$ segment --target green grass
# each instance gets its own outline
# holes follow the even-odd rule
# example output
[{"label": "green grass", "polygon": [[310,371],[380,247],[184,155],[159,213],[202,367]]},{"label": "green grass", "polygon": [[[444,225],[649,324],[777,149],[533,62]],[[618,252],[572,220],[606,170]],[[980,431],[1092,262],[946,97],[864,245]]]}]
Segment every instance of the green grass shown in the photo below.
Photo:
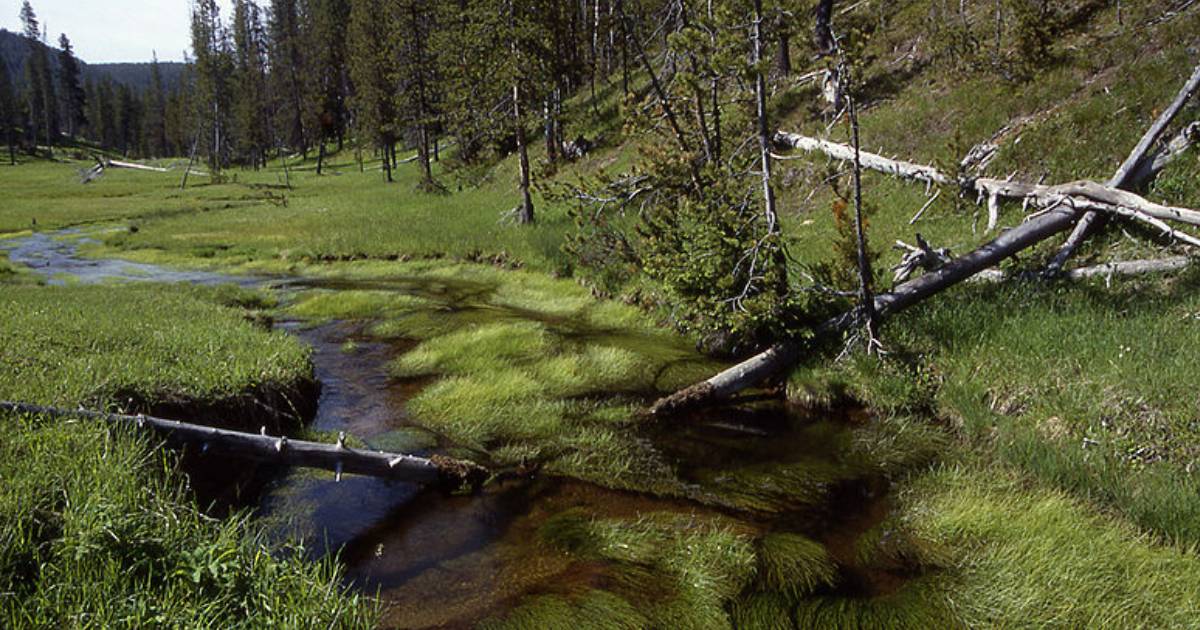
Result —
[{"label": "green grass", "polygon": [[1033,487],[999,469],[943,468],[920,479],[906,490],[904,516],[916,532],[952,555],[957,577],[951,607],[967,627],[1007,627],[1032,624],[1036,626],[1153,628],[1193,626],[1200,611],[1200,591],[1194,578],[1200,565],[1194,551],[1161,546],[1122,522],[1095,514],[1087,505],[1056,491]]},{"label": "green grass", "polygon": [[[887,360],[861,359],[803,367],[788,382],[793,399],[829,405],[851,395],[868,403],[882,419],[832,436],[824,424],[796,433],[825,452],[694,471],[688,482],[640,433],[645,425],[635,413],[648,396],[693,381],[716,368],[644,314],[558,278],[571,268],[559,245],[571,225],[565,210],[538,198],[538,225],[525,228],[500,221],[517,200],[513,159],[455,176],[437,169],[447,194],[417,193],[417,167],[404,164],[390,187],[377,169],[361,173],[345,151],[318,178],[311,162],[291,164],[294,189],[282,188],[282,169],[229,172],[237,181],[177,188],[177,175],[114,170],[87,187],[75,182],[79,163],[34,162],[0,170],[0,234],[77,225],[126,228],[101,234],[89,252],[184,266],[306,276],[317,287],[295,294],[282,313],[311,320],[367,319],[375,336],[411,339],[417,346],[392,364],[394,375],[434,380],[410,405],[415,420],[500,465],[540,461],[543,474],[577,477],[611,487],[696,500],[754,518],[572,513],[553,517],[542,538],[600,576],[525,598],[484,627],[545,628],[736,627],[1175,627],[1192,625],[1198,613],[1193,546],[1200,541],[1200,482],[1192,469],[1200,439],[1192,364],[1200,348],[1194,275],[1129,283],[958,288],[886,326]],[[218,613],[254,625],[296,625],[333,577],[327,567],[297,566],[286,594],[265,580],[293,560],[264,556],[247,523],[204,521],[159,475],[145,445],[120,433],[26,423],[3,448],[49,462],[75,448],[95,471],[45,485],[75,499],[59,506],[29,479],[0,488],[15,534],[4,561],[45,548],[56,566],[17,600],[0,595],[12,625],[204,625]],[[876,58],[863,74],[873,87],[861,115],[864,148],[944,167],[1008,123],[1024,119],[1022,129],[1006,138],[987,174],[1057,181],[1107,177],[1180,84],[1195,56],[1186,49],[1200,21],[1195,10],[1151,28],[1137,27],[1170,4],[1161,0],[1133,7],[1124,28],[1107,6],[1059,40],[1055,62],[1030,80],[1003,81],[986,68],[957,74],[924,62],[924,41],[909,81],[889,87],[888,74],[908,69],[892,62],[926,34],[928,3],[886,4],[895,17],[869,45]],[[257,329],[230,305],[245,299],[198,290],[123,287],[44,289],[0,259],[0,390],[0,398],[98,406],[139,401],[226,399],[256,388],[280,389],[308,376],[305,352],[295,341]],[[806,534],[746,527],[789,510],[821,506],[838,483],[878,477],[900,480],[897,513],[861,536],[850,550],[861,567],[912,563],[922,571],[876,597],[842,597],[844,561]],[[915,227],[907,221],[925,201],[922,189],[869,173],[865,181],[874,244],[922,235],[960,255],[986,240],[980,209],[946,191]],[[789,250],[800,268],[829,258],[834,231],[828,189],[808,194],[826,175],[819,159],[780,162],[777,177]],[[574,124],[610,144],[560,177],[631,165],[637,144],[617,134],[616,89],[603,85],[596,113],[577,100]],[[1155,182],[1147,196],[1181,205],[1200,205],[1195,150]],[[1125,227],[1139,242],[1112,231],[1086,247],[1080,262],[1157,255],[1145,231]],[[781,128],[819,134],[826,123],[807,106],[816,94],[808,87],[776,95]],[[113,481],[93,456],[102,443],[114,461],[145,474]],[[149,531],[143,510],[179,515],[179,530]],[[83,526],[66,533],[39,530],[43,512]],[[160,541],[115,552],[104,537],[109,530],[126,539]],[[1016,265],[1035,268],[1054,243],[1025,254]],[[140,562],[171,579],[136,582]],[[389,436],[396,445],[428,444],[425,434]],[[1023,219],[1015,203],[1001,212],[1004,226]],[[129,499],[134,487],[152,496],[140,504]],[[350,601],[348,626],[364,620]],[[951,464],[922,475],[935,457]],[[888,250],[879,266],[893,264],[900,254]]]},{"label": "green grass", "polygon": [[1191,469],[1200,439],[1196,423],[1197,395],[1189,370],[1200,347],[1200,331],[1190,323],[1200,311],[1194,272],[1170,279],[1118,282],[1111,287],[1083,284],[1048,286],[1018,285],[962,288],[907,313],[885,328],[889,343],[898,356],[886,362],[858,361],[834,369],[820,368],[796,376],[796,393],[808,393],[802,384],[809,379],[841,379],[855,395],[885,407],[896,405],[895,388],[905,391],[900,399],[913,407],[924,407],[953,420],[963,435],[987,453],[1079,495],[1105,503],[1154,533],[1186,543],[1200,542],[1200,501],[1196,501],[1197,478]]},{"label": "green grass", "polygon": [[300,549],[271,547],[244,515],[217,521],[202,514],[173,471],[173,459],[143,436],[97,424],[52,422],[3,413],[4,436],[0,443],[0,586],[0,624],[10,628],[59,627],[139,628],[144,627],[311,627],[372,628],[378,611],[359,595],[345,592],[333,561],[312,563]]},{"label": "green grass", "polygon": [[282,332],[269,332],[250,322],[245,311],[220,303],[235,304],[250,299],[237,290],[154,286],[37,287],[33,286],[5,286],[0,294],[0,365],[0,399],[64,406],[141,405],[179,401],[217,401],[233,399],[254,391],[287,394],[312,378],[307,348]]}]

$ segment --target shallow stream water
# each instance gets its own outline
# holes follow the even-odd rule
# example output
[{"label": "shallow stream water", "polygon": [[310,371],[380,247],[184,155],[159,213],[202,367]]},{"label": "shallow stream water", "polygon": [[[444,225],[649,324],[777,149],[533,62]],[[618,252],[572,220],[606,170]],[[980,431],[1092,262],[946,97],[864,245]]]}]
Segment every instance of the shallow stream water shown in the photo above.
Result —
[{"label": "shallow stream water", "polygon": [[[257,513],[279,530],[301,536],[314,554],[339,553],[349,582],[384,599],[386,627],[469,627],[479,620],[503,614],[531,595],[564,593],[583,588],[606,588],[606,567],[574,557],[542,541],[538,532],[548,519],[569,510],[583,510],[598,517],[636,518],[641,513],[665,512],[736,519],[748,532],[796,532],[822,543],[839,566],[842,586],[825,594],[863,598],[895,591],[908,575],[906,567],[860,568],[855,544],[860,536],[885,521],[889,506],[889,482],[879,473],[845,476],[834,482],[814,482],[814,498],[747,512],[731,508],[725,500],[742,473],[772,465],[819,470],[854,468],[845,446],[870,419],[854,409],[814,414],[771,401],[748,408],[707,411],[675,424],[644,429],[642,437],[692,491],[687,498],[659,498],[546,475],[490,483],[475,495],[447,495],[412,484],[349,475],[337,483],[328,475],[306,471],[284,472],[254,499]],[[387,363],[416,346],[411,340],[374,338],[368,321],[337,321],[316,326],[295,322],[276,324],[309,344],[321,392],[312,429],[345,432],[377,449],[422,454],[450,451],[461,457],[465,453],[443,437],[420,426],[409,414],[408,403],[431,379],[403,379],[390,375]],[[276,287],[289,291],[381,290],[440,298],[442,307],[481,308],[471,297],[488,287],[447,287],[444,281],[343,282],[241,278],[205,272],[173,271],[151,265],[80,258],[76,253],[78,234],[37,235],[0,242],[12,262],[28,265],[51,282],[153,281]],[[510,309],[495,315],[509,319],[537,315]],[[563,331],[587,344],[589,330]]]}]

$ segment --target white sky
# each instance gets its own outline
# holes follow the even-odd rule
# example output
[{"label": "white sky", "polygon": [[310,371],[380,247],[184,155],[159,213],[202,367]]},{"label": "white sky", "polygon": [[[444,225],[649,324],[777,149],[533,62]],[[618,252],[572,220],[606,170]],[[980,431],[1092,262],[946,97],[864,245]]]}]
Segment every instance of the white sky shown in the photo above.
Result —
[{"label": "white sky", "polygon": [[[50,44],[56,47],[60,33],[66,33],[80,59],[88,63],[125,62],[149,62],[155,50],[162,61],[181,61],[185,50],[190,50],[189,15],[190,0],[30,0],[42,26],[48,26]],[[0,0],[0,27],[19,33],[22,29],[19,18],[22,0]],[[221,0],[222,19],[230,17],[231,0]]]}]

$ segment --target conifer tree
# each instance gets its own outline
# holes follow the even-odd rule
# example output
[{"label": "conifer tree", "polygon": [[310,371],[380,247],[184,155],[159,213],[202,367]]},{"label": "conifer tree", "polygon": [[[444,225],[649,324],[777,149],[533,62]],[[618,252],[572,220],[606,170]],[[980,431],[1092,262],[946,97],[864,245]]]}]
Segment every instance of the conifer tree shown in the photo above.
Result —
[{"label": "conifer tree", "polygon": [[25,0],[20,11],[20,17],[29,51],[25,66],[27,115],[25,127],[26,136],[31,146],[35,146],[40,139],[48,138],[49,130],[46,121],[47,114],[45,110],[46,91],[44,68],[47,62],[44,50],[39,41],[40,27],[36,14],[29,1]]},{"label": "conifer tree", "polygon": [[395,88],[389,77],[391,23],[386,18],[392,14],[386,10],[390,0],[355,0],[351,6],[348,40],[350,55],[350,74],[354,89],[352,100],[356,131],[361,142],[372,144],[381,151],[383,171],[388,182],[393,182],[392,167],[396,137],[396,116],[394,104]]},{"label": "conifer tree", "polygon": [[233,92],[235,143],[239,160],[248,162],[256,168],[266,163],[266,155],[270,142],[267,110],[268,94],[266,87],[267,73],[266,66],[267,60],[259,6],[251,0],[235,0],[233,30],[235,65]]},{"label": "conifer tree", "polygon": [[0,62],[0,133],[8,147],[10,165],[16,165],[16,156],[18,107],[18,102],[6,64]]},{"label": "conifer tree", "polygon": [[435,29],[435,15],[429,3],[418,0],[391,1],[393,30],[392,37],[396,51],[393,57],[392,72],[393,82],[396,87],[396,111],[400,113],[403,125],[408,129],[417,148],[417,157],[422,173],[421,187],[426,188],[436,187],[432,176],[431,157],[432,136],[437,122],[434,106],[436,100],[437,68],[430,47],[431,34]]},{"label": "conifer tree", "polygon": [[305,104],[306,128],[313,130],[314,140],[318,142],[317,173],[321,175],[327,142],[336,140],[340,149],[344,141],[344,131],[346,118],[347,78],[345,59],[346,45],[346,29],[350,8],[348,0],[308,0],[303,3],[305,20],[303,35],[308,54],[306,76]]},{"label": "conifer tree", "polygon": [[226,164],[229,141],[228,137],[230,112],[230,78],[233,68],[233,62],[228,40],[228,34],[219,15],[219,8],[215,0],[199,0],[194,6],[192,18],[192,37],[195,71],[195,92],[196,118],[201,130],[201,142],[208,156],[208,164],[215,178]]},{"label": "conifer tree", "polygon": [[62,121],[65,125],[67,135],[72,137],[76,136],[87,121],[85,112],[86,102],[86,96],[81,85],[81,74],[79,64],[73,53],[71,43],[66,34],[61,34],[59,40],[59,72],[60,94],[62,102]]},{"label": "conifer tree", "polygon": [[293,150],[299,150],[307,157],[309,141],[304,114],[306,63],[302,38],[302,19],[298,0],[272,0],[269,23],[272,92],[275,98],[276,121],[279,126],[280,137]]},{"label": "conifer tree", "polygon": [[170,154],[166,132],[166,96],[164,90],[156,51],[153,55],[150,71],[150,85],[144,95],[144,132],[147,154],[151,156],[162,157]]}]

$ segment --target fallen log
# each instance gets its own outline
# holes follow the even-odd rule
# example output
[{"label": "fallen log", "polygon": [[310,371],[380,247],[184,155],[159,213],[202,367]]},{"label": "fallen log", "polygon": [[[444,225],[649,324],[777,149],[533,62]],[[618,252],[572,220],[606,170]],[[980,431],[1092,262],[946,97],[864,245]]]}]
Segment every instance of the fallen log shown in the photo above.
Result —
[{"label": "fallen log", "polygon": [[[968,179],[960,182],[933,167],[887,158],[877,154],[862,152],[862,167],[883,173],[932,185],[958,184],[963,190],[976,193],[979,198],[989,200],[989,214],[995,215],[998,200],[1018,200],[1038,208],[1046,208],[1069,202],[1079,209],[1129,215],[1130,211],[1164,221],[1174,221],[1200,227],[1200,211],[1157,204],[1129,191],[1091,181],[1083,180],[1056,185],[1032,184],[1020,181],[989,178]],[[821,152],[835,159],[848,162],[853,160],[853,147],[846,145],[786,132],[778,132],[774,138],[777,144],[802,150]],[[989,223],[993,223],[995,218],[989,216]]]},{"label": "fallen log", "polygon": [[[811,151],[819,151],[843,161],[859,160],[861,166],[909,179],[924,181],[927,185],[955,183],[989,197],[989,202],[994,204],[999,195],[1007,192],[1041,207],[1042,211],[981,247],[926,274],[897,286],[891,292],[877,295],[870,304],[881,317],[898,312],[993,266],[1002,260],[1075,225],[1088,211],[1104,208],[1122,210],[1139,218],[1182,221],[1200,216],[1195,210],[1159,206],[1127,191],[1090,182],[1074,182],[1039,190],[1039,185],[979,178],[957,182],[933,168],[854,151],[852,147],[779,131],[774,138],[777,143]],[[668,415],[684,408],[726,398],[788,368],[798,360],[805,349],[801,341],[790,339],[775,344],[763,352],[708,379],[660,399],[651,406],[650,414]],[[1169,120],[1165,111],[1126,159],[1112,181],[1121,188],[1128,187],[1133,170],[1142,160]],[[816,340],[833,333],[841,334],[857,324],[861,318],[860,309],[854,309],[824,322],[813,331]],[[1170,108],[1177,109],[1200,85],[1199,65]],[[1165,211],[1169,216],[1156,216],[1153,212]]]},{"label": "fallen log", "polygon": [[153,167],[136,163],[113,160],[105,160],[106,166],[114,168],[122,168],[163,173],[171,172],[168,168]]},{"label": "fallen log", "polygon": [[[995,265],[1006,258],[1071,227],[1083,212],[1061,204],[1006,232],[979,248],[950,262],[938,269],[897,286],[890,292],[877,294],[874,299],[875,310],[881,317],[899,312],[977,273]],[[728,397],[786,369],[799,360],[806,347],[803,341],[786,340],[773,345],[765,351],[708,379],[656,401],[649,410],[652,415],[665,416],[685,409]],[[859,309],[852,309],[822,323],[813,332],[816,339],[843,333],[857,325],[860,318]]]},{"label": "fallen log", "polygon": [[[1182,270],[1193,264],[1194,258],[1187,256],[1174,256],[1169,258],[1126,261],[1117,261],[1072,269],[1062,275],[1065,280],[1080,280],[1098,277],[1134,276],[1155,273],[1164,273]],[[1013,276],[998,269],[988,269],[970,278],[968,282],[1001,282],[1009,279]]]},{"label": "fallen log", "polygon": [[[860,151],[860,161],[863,168],[910,180],[923,182],[929,185],[948,185],[957,183],[955,179],[940,172],[934,167],[889,158],[865,151]],[[843,162],[853,162],[855,154],[853,146],[787,132],[777,131],[774,137],[774,142],[782,147],[812,152],[819,152]]]},{"label": "fallen log", "polygon": [[[1173,101],[1159,116],[1154,123],[1142,136],[1135,148],[1121,165],[1108,183],[1109,187],[1116,189],[1134,189],[1145,180],[1138,180],[1137,175],[1152,175],[1140,167],[1146,160],[1147,154],[1186,103],[1200,87],[1200,65],[1197,65],[1189,79],[1179,91]],[[1091,233],[1093,226],[1100,216],[1098,210],[1091,210],[1084,215],[1047,267],[1046,272],[1050,276],[1059,273],[1066,262]]]},{"label": "fallen log", "polygon": [[336,445],[265,435],[241,432],[143,415],[134,416],[83,410],[71,410],[12,402],[0,402],[0,411],[58,418],[80,418],[103,421],[108,423],[154,429],[171,442],[196,445],[202,454],[219,454],[276,464],[321,469],[334,472],[339,480],[343,473],[361,475],[454,488],[479,485],[489,473],[475,463],[436,455],[430,458],[347,447],[341,435]]}]

